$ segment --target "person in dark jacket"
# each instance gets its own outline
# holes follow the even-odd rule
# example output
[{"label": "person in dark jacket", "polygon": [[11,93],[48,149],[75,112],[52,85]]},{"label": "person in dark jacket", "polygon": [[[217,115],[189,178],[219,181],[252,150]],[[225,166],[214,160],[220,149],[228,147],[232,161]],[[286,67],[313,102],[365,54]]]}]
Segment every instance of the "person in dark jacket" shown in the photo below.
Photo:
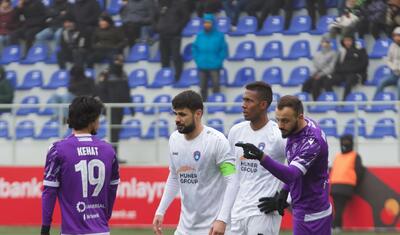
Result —
[{"label": "person in dark jacket", "polygon": [[3,46],[4,46],[8,45],[9,37],[10,33],[14,31],[17,27],[18,25],[18,21],[16,17],[15,11],[13,8],[10,0],[2,0],[0,3],[0,51],[2,51]]},{"label": "person in dark jacket", "polygon": [[161,60],[161,64],[164,69],[170,67],[171,59],[174,63],[175,71],[175,80],[179,80],[183,67],[183,62],[182,57],[180,53],[181,43],[181,34],[183,29],[187,23],[189,19],[189,17],[186,4],[185,4],[184,0],[160,0],[158,9],[156,17],[155,30],[160,34],[159,43],[160,52]]},{"label": "person in dark jacket", "polygon": [[355,44],[353,35],[349,34],[344,36],[341,42],[343,48],[340,49],[338,57],[332,78],[325,83],[325,87],[326,91],[333,91],[333,86],[340,86],[343,82],[345,86],[344,90],[343,99],[344,101],[349,93],[350,94],[353,87],[361,81],[363,84],[367,78],[367,69],[369,61],[367,53],[365,48],[358,48]]},{"label": "person in dark jacket", "polygon": [[[8,79],[6,77],[6,73],[3,67],[0,67],[0,104],[12,104],[13,102],[14,94],[15,90]],[[0,114],[4,113],[5,112],[10,112],[11,110],[11,108],[4,108],[0,109]]]},{"label": "person in dark jacket", "polygon": [[[109,68],[109,69],[101,73],[99,77],[98,90],[99,95],[101,100],[105,103],[130,103],[132,102],[130,94],[130,90],[128,82],[127,75],[123,69],[123,65],[124,61],[122,55],[117,55],[114,59]],[[111,142],[117,154],[118,150],[119,135],[121,130],[120,124],[121,125],[124,113],[124,108],[111,108],[111,121],[110,119],[111,127]],[[134,115],[135,114],[134,109],[131,109],[131,114]],[[126,162],[123,160],[119,159],[120,164]]]},{"label": "person in dark jacket", "polygon": [[99,4],[97,0],[76,0],[74,4],[72,4],[72,6],[70,10],[70,13],[76,21],[76,27],[79,31],[83,33],[86,38],[90,38],[98,25],[98,21],[101,14],[101,9]]},{"label": "person in dark jacket", "polygon": [[334,214],[333,226],[334,230],[340,230],[342,227],[342,217],[346,204],[351,198],[355,192],[358,186],[362,180],[365,170],[362,164],[361,156],[353,149],[354,144],[352,135],[343,135],[340,139],[341,152],[336,155],[330,174],[331,192],[331,196],[333,197],[335,213]]}]

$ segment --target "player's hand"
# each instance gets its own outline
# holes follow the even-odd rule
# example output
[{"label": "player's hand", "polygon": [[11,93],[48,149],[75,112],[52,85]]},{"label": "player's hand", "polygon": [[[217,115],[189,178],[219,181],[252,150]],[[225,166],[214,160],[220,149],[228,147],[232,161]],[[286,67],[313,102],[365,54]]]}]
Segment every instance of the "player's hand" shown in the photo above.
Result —
[{"label": "player's hand", "polygon": [[248,159],[255,159],[261,161],[264,156],[264,152],[258,148],[254,145],[250,143],[241,143],[239,142],[235,144],[235,146],[240,147],[242,147],[244,152],[244,157]]},{"label": "player's hand", "polygon": [[163,235],[161,226],[163,221],[163,216],[161,215],[155,215],[154,219],[153,220],[153,230],[156,235]]},{"label": "player's hand", "polygon": [[222,221],[218,220],[217,220],[215,221],[214,221],[213,225],[209,232],[209,235],[223,235],[225,232],[226,227],[226,223]]},{"label": "player's hand", "polygon": [[283,216],[284,214],[284,209],[288,207],[290,205],[286,202],[288,193],[286,191],[282,190],[279,194],[277,191],[274,197],[264,197],[259,199],[260,203],[258,206],[261,212],[267,214],[277,210],[280,215]]}]

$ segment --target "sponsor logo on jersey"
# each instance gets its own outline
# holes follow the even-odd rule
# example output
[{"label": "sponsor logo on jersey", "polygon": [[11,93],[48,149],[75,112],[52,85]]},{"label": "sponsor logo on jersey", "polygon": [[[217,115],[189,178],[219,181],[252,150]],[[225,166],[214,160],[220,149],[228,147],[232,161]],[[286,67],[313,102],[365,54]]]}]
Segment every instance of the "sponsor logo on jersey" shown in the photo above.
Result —
[{"label": "sponsor logo on jersey", "polygon": [[201,156],[201,155],[200,151],[196,151],[193,153],[193,157],[195,161],[199,161]]},{"label": "sponsor logo on jersey", "polygon": [[197,184],[198,182],[197,174],[195,168],[188,166],[181,166],[177,171],[179,178],[181,184]]}]

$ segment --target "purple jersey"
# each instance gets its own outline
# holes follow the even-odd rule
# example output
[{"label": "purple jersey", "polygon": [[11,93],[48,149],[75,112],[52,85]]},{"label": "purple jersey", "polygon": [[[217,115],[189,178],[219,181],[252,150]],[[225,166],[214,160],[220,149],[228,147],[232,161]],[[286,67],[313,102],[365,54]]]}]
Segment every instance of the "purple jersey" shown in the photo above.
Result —
[{"label": "purple jersey", "polygon": [[43,185],[45,186],[42,197],[43,225],[50,225],[56,196],[58,198],[62,217],[61,234],[109,234],[108,220],[110,219],[113,205],[115,199],[117,186],[119,182],[119,168],[114,149],[111,145],[89,134],[81,134],[79,135],[72,135],[65,139],[54,143],[50,148],[47,155],[45,169]]},{"label": "purple jersey", "polygon": [[303,175],[291,184],[289,185],[293,211],[294,219],[304,221],[311,221],[325,217],[331,214],[332,209],[329,200],[329,185],[328,181],[329,177],[328,172],[328,147],[325,135],[321,129],[310,119],[306,119],[307,125],[300,132],[288,137],[286,148],[287,159],[289,164],[296,167],[302,171]]}]

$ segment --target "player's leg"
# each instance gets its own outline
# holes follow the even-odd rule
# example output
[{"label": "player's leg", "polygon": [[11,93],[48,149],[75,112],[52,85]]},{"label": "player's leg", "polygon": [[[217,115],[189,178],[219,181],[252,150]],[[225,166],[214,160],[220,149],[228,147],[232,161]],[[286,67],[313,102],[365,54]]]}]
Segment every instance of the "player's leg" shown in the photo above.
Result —
[{"label": "player's leg", "polygon": [[252,216],[250,217],[246,226],[247,228],[247,235],[278,235],[282,218],[281,216],[277,214],[271,213],[272,214],[264,215],[260,215]]}]

